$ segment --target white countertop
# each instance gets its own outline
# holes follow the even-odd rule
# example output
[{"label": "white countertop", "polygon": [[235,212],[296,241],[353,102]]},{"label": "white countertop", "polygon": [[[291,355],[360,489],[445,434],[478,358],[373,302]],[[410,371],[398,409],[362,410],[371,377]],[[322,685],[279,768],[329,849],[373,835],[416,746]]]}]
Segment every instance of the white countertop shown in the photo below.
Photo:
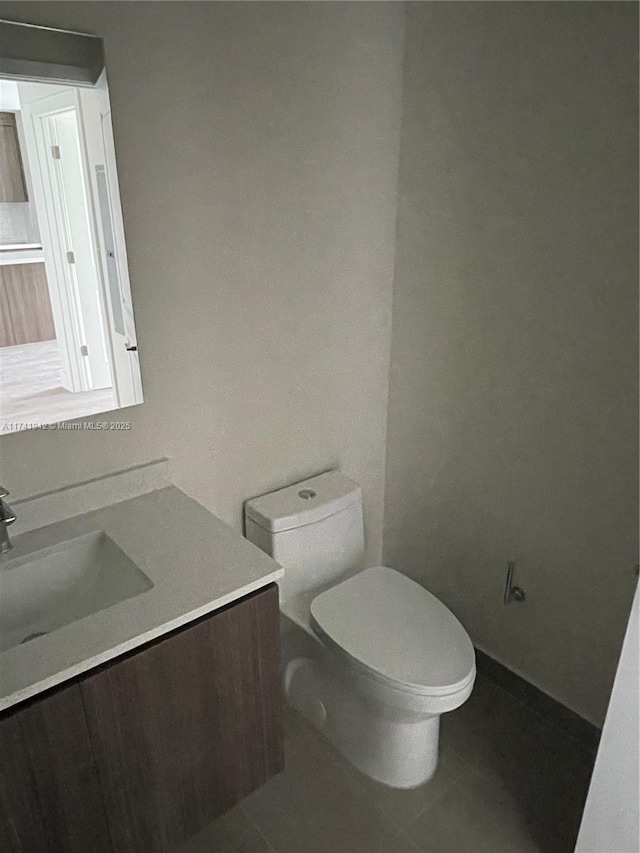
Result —
[{"label": "white countertop", "polygon": [[42,247],[40,243],[0,243],[0,251],[11,250],[37,249],[41,249]]},{"label": "white countertop", "polygon": [[42,247],[35,245],[24,246],[14,245],[10,247],[0,245],[0,265],[10,265],[34,263],[44,263],[44,255]]},{"label": "white countertop", "polygon": [[14,550],[0,557],[0,574],[10,560],[89,533],[104,531],[147,576],[154,585],[150,590],[0,654],[0,711],[8,708],[211,612],[282,577],[284,571],[272,559],[177,488],[171,485],[27,532],[13,538]]}]

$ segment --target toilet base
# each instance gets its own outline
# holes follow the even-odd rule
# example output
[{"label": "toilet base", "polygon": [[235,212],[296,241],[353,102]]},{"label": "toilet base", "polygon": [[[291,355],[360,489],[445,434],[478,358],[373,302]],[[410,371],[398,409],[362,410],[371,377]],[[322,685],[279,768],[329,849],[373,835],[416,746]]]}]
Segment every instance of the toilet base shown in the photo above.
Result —
[{"label": "toilet base", "polygon": [[431,715],[390,706],[372,698],[368,690],[360,688],[352,672],[346,671],[317,637],[310,635],[283,615],[283,664],[285,676],[285,692],[290,703],[316,728],[355,766],[369,777],[391,787],[404,789],[417,787],[432,778],[437,768],[440,714]]}]

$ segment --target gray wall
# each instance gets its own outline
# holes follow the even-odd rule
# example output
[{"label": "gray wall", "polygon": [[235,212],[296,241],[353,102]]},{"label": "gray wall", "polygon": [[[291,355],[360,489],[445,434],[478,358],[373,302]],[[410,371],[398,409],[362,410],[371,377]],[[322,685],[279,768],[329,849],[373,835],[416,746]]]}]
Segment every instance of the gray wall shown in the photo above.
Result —
[{"label": "gray wall", "polygon": [[17,496],[26,496],[167,454],[172,459],[176,483],[226,521],[240,528],[242,500],[337,464],[364,486],[370,561],[380,561],[381,546],[396,187],[401,106],[403,11],[399,4],[231,3],[25,3],[0,3],[2,17],[97,33],[104,38],[144,389],[145,403],[116,415],[133,423],[130,433],[34,432],[0,436],[1,481]]},{"label": "gray wall", "polygon": [[[385,560],[424,582],[459,614],[480,646],[592,720],[602,720],[634,586],[637,517],[636,236],[634,6],[620,3],[427,3],[409,8],[389,422]],[[145,405],[120,413],[134,425],[129,433],[34,432],[0,437],[0,480],[21,497],[164,455],[173,458],[176,483],[239,529],[243,499],[337,464],[364,486],[370,562],[380,560],[397,171],[402,83],[402,4],[354,3],[0,3],[0,16],[99,33],[105,42],[145,395]],[[524,606],[499,604],[506,562],[513,558],[529,598]]]},{"label": "gray wall", "polygon": [[[407,26],[390,391],[384,560],[423,582],[458,614],[480,647],[595,723],[603,719],[633,593],[637,555],[638,400],[637,345],[637,6],[629,3],[411,3]],[[528,591],[526,604],[501,605],[507,560],[517,559],[516,579]]]}]

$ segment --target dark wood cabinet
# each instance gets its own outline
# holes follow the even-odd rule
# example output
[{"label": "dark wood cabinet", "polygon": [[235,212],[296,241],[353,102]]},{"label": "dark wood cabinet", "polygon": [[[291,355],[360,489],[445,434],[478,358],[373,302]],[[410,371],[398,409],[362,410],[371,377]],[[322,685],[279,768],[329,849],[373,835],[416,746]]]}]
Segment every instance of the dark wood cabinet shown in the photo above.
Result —
[{"label": "dark wood cabinet", "polygon": [[0,724],[0,850],[5,853],[108,853],[111,849],[102,798],[87,729],[79,686],[73,685],[3,718]]},{"label": "dark wood cabinet", "polygon": [[[79,679],[77,683],[0,720],[2,767],[0,774],[0,848],[3,852],[84,853],[157,853],[170,851],[283,768],[282,698],[277,587],[273,584],[247,597]],[[78,846],[71,846],[64,819],[75,801]],[[29,726],[39,727],[44,718],[54,734],[56,720],[66,732],[49,736],[46,725],[32,740]],[[34,770],[44,772],[42,786],[47,798],[29,786]],[[42,830],[28,826],[27,816],[40,813]],[[84,835],[87,821],[92,827],[96,840]],[[16,777],[21,780],[20,792],[14,791]],[[82,794],[82,804],[74,800],[77,790]],[[72,707],[75,717],[66,714]]]},{"label": "dark wood cabinet", "polygon": [[168,850],[225,811],[283,767],[277,588],[270,588],[83,681],[81,689],[114,846],[116,853]]}]

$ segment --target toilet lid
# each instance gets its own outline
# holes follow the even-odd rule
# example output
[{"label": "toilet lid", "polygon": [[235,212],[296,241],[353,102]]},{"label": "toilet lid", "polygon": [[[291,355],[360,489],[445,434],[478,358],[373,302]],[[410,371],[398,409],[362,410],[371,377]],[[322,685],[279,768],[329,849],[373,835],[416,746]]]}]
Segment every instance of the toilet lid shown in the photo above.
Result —
[{"label": "toilet lid", "polygon": [[411,579],[390,568],[377,566],[365,570],[313,598],[310,609],[314,628],[322,638],[345,653],[354,662],[379,680],[398,686],[407,691],[427,695],[443,695],[463,689],[475,675],[475,653],[468,634],[453,613],[433,595]]}]

